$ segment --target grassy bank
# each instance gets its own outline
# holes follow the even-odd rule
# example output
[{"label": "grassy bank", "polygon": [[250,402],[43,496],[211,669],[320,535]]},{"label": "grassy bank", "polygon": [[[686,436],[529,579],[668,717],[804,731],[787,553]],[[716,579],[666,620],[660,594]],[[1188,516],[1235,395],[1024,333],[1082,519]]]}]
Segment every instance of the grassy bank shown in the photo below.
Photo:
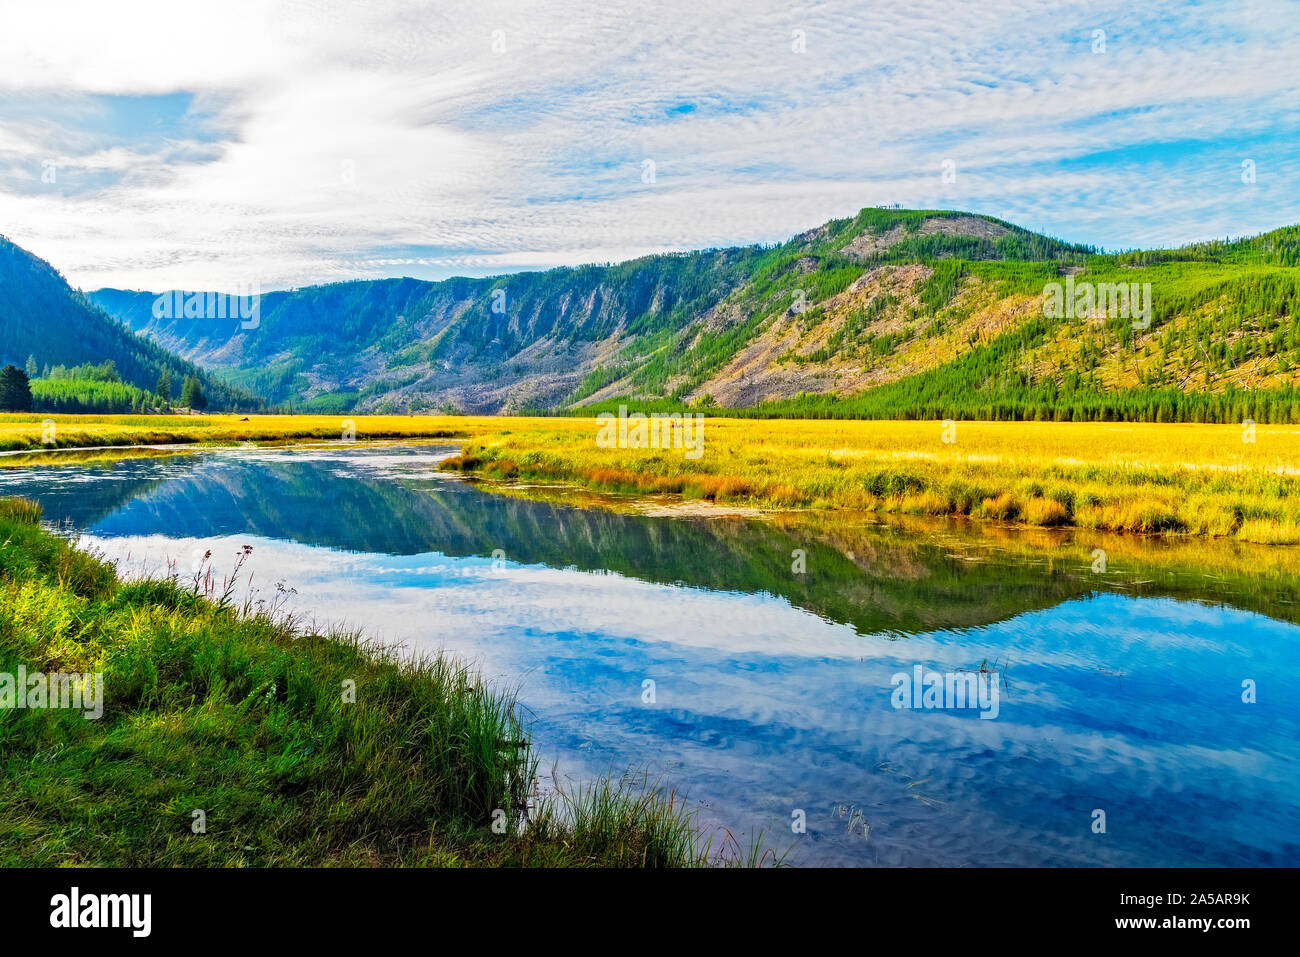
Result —
[{"label": "grassy bank", "polygon": [[938,422],[752,420],[706,419],[703,454],[692,461],[680,450],[599,448],[596,420],[538,419],[525,428],[503,426],[467,441],[462,455],[446,466],[507,479],[564,481],[598,489],[776,508],[844,508],[905,515],[953,515],[1038,526],[1064,526],[1124,533],[1176,533],[1275,544],[1300,542],[1300,427],[1166,424],[1011,422],[960,422],[949,428]]},{"label": "grassy bank", "polygon": [[[54,445],[64,448],[135,444],[268,442],[290,440],[440,439],[463,443],[465,453],[448,466],[501,478],[566,482],[598,490],[657,495],[770,508],[860,509],[895,515],[949,515],[1043,527],[1063,526],[1111,532],[1168,533],[1227,538],[1266,544],[1300,544],[1300,426],[1053,422],[958,422],[948,430],[942,422],[707,418],[701,457],[687,460],[682,450],[598,448],[600,423],[592,418],[453,416],[213,416],[55,416]],[[0,415],[0,450],[47,449],[40,415]],[[5,456],[0,464],[21,464],[22,456]]]},{"label": "grassy bank", "polygon": [[[233,585],[211,577],[125,583],[109,567],[40,527],[38,506],[20,499],[0,499],[0,674],[102,674],[102,717],[89,720],[81,709],[0,707],[0,866],[170,866],[419,865],[678,866],[705,863],[711,855],[680,803],[654,789],[599,784],[572,794],[537,797],[537,764],[513,700],[446,657],[406,660],[351,636],[303,631],[265,607],[235,607]],[[494,815],[511,826],[495,834]]]},{"label": "grassy bank", "polygon": [[393,438],[447,438],[463,436],[462,424],[476,420],[436,416],[242,415],[230,414],[202,415],[47,415],[39,414],[0,414],[0,451],[185,443],[221,443],[275,441],[294,439],[339,440],[349,435],[359,440]]}]

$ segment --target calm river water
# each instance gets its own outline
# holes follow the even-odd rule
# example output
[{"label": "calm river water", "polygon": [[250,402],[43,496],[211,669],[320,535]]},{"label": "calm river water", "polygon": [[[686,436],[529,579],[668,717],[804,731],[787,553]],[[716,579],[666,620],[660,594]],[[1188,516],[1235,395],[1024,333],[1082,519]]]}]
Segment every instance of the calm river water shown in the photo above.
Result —
[{"label": "calm river water", "polygon": [[[1164,594],[1120,588],[1078,566],[1012,549],[998,557],[961,548],[959,540],[852,522],[804,533],[795,525],[746,518],[652,517],[497,494],[436,471],[436,461],[454,450],[428,445],[188,452],[89,465],[27,466],[0,470],[0,493],[29,495],[127,573],[188,573],[207,550],[216,573],[229,572],[242,545],[254,547],[239,586],[269,600],[282,584],[291,610],[322,623],[342,623],[413,649],[446,649],[474,660],[492,681],[519,690],[546,773],[565,783],[633,771],[685,792],[706,827],[727,827],[742,840],[757,830],[792,863],[850,865],[1298,865],[1300,857],[1300,628],[1278,613],[1286,592],[1233,598],[1186,587]],[[927,708],[923,680],[933,672],[947,682]],[[1254,682],[1255,703],[1243,702],[1243,682]]]}]

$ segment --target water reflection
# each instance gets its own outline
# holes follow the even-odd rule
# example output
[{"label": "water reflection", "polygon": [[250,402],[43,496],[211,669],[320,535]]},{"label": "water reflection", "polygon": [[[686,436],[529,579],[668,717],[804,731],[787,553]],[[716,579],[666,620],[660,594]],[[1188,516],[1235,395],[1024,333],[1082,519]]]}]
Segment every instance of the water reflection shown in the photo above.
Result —
[{"label": "water reflection", "polygon": [[[488,673],[516,685],[535,718],[535,742],[562,774],[580,777],[636,765],[689,792],[707,819],[748,832],[760,828],[802,863],[893,864],[1294,864],[1300,861],[1297,785],[1296,625],[1240,608],[1185,600],[1208,597],[1260,608],[1287,592],[1285,578],[1192,586],[1189,573],[1160,575],[1135,596],[1129,579],[1088,576],[1077,557],[1043,560],[1044,551],[991,550],[983,541],[911,534],[906,529],[731,519],[652,518],[489,494],[432,471],[440,450],[426,448],[203,453],[96,466],[11,470],[0,476],[5,491],[31,495],[127,568],[150,571],[208,549],[220,561],[251,542],[253,582],[267,594],[278,580],[298,590],[293,602],[304,612],[418,648],[447,647],[478,660]],[[969,711],[899,711],[890,706],[891,675],[918,665],[946,672],[990,664],[1005,685],[996,721]],[[1260,688],[1257,705],[1240,701],[1245,678]],[[806,552],[807,573],[791,574],[792,551]],[[1107,834],[1092,833],[1094,809],[1106,811]],[[796,811],[807,814],[807,834],[790,832]],[[654,703],[643,701],[646,680],[654,681]]]}]

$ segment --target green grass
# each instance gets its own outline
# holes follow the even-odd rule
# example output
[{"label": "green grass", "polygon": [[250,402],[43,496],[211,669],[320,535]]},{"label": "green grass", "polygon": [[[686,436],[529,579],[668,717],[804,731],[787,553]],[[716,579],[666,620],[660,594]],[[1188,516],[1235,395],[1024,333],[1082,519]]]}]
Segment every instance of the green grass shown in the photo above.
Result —
[{"label": "green grass", "polygon": [[350,424],[358,440],[386,438],[451,438],[461,434],[453,426],[465,420],[434,416],[264,415],[241,416],[232,414],[190,415],[100,415],[94,414],[52,415],[41,413],[0,413],[0,451],[39,451],[116,446],[173,444],[180,443],[211,444],[309,439],[341,441]]},{"label": "green grass", "polygon": [[[0,500],[0,672],[103,673],[103,712],[99,721],[67,709],[0,709],[0,864],[7,866],[216,866],[423,865],[680,866],[729,861],[726,847],[714,855],[683,802],[648,785],[598,783],[574,792],[538,794],[537,765],[514,697],[485,685],[479,676],[447,656],[411,659],[352,635],[322,634],[296,626],[271,607],[237,605],[237,575],[123,582],[111,567],[39,526],[39,505],[16,499]],[[206,832],[195,833],[196,810],[206,818]],[[510,825],[496,834],[493,815]],[[355,682],[355,701],[346,700],[348,683]]]},{"label": "green grass", "polygon": [[765,420],[713,417],[704,418],[701,457],[692,460],[676,449],[603,448],[597,440],[600,425],[591,419],[540,419],[463,442],[461,455],[444,460],[440,467],[509,481],[570,483],[598,491],[647,496],[673,496],[747,508],[869,511],[875,513],[943,516],[1126,533],[1164,533],[1279,544],[1300,544],[1300,484],[1294,463],[1300,458],[1300,429],[1262,425],[1248,433],[1230,426],[1137,423],[955,422],[949,442],[940,423],[895,421]]}]

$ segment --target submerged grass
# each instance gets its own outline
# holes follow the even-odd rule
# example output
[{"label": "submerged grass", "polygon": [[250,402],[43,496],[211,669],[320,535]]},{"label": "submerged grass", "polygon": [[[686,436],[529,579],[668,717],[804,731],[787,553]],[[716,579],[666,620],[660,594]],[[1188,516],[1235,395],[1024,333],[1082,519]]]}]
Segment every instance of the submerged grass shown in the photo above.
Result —
[{"label": "submerged grass", "polygon": [[599,783],[571,794],[538,795],[537,765],[514,697],[486,686],[479,676],[447,656],[411,658],[366,642],[354,634],[321,634],[299,627],[272,608],[235,607],[233,577],[122,581],[113,568],[39,526],[40,506],[24,500],[0,499],[0,672],[102,674],[103,714],[95,721],[72,709],[0,707],[0,864],[8,866],[242,866],[411,865],[684,866],[718,862],[683,803],[655,788]]}]

